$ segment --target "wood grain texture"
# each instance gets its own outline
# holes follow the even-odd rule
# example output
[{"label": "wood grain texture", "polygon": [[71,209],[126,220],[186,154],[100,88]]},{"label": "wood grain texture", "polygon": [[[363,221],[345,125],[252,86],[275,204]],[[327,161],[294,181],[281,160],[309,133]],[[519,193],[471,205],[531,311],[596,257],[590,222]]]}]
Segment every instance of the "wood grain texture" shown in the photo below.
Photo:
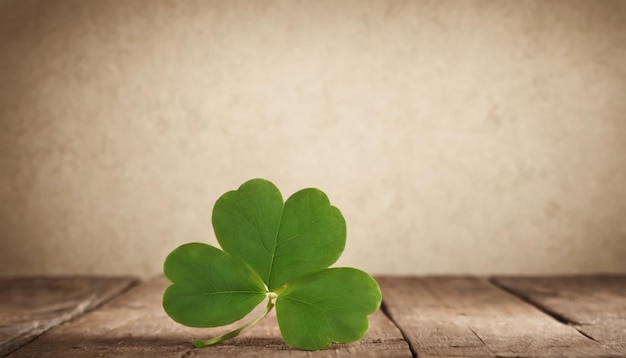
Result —
[{"label": "wood grain texture", "polygon": [[4,356],[35,338],[52,327],[67,321],[99,305],[125,290],[135,282],[133,278],[123,277],[58,277],[54,278],[32,277],[0,278],[0,356]]},{"label": "wood grain texture", "polygon": [[626,276],[606,275],[594,275],[590,276],[546,277],[498,277],[493,279],[494,283],[503,287],[540,308],[563,322],[569,324],[585,335],[608,346],[626,356]]},{"label": "wood grain texture", "polygon": [[159,277],[138,286],[95,311],[86,314],[70,323],[54,328],[38,339],[14,353],[11,357],[105,357],[140,357],[147,356],[170,357],[312,357],[377,357],[381,356],[394,357],[410,357],[411,353],[398,328],[380,311],[370,317],[370,331],[363,340],[350,344],[335,344],[326,350],[313,352],[295,350],[284,344],[280,336],[275,316],[268,316],[255,326],[240,336],[217,346],[195,350],[192,345],[193,339],[203,339],[221,335],[242,324],[238,323],[225,327],[206,329],[188,328],[174,322],[164,313],[161,303],[162,294],[169,284],[166,279]]},{"label": "wood grain texture", "polygon": [[582,335],[573,328],[563,324],[516,297],[496,287],[482,279],[470,277],[432,277],[428,278],[406,277],[384,277],[379,279],[386,311],[400,328],[409,342],[413,351],[421,358],[427,357],[578,357],[619,356],[619,353]]}]

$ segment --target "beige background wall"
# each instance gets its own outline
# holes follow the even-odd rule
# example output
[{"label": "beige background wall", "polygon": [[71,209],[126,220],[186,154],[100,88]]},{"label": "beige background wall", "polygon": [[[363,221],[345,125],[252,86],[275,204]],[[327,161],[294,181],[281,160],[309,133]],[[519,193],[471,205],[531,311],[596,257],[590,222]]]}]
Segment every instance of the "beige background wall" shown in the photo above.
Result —
[{"label": "beige background wall", "polygon": [[179,244],[192,241],[215,242],[210,224],[211,209],[219,195],[256,176],[272,180],[287,194],[311,185],[325,190],[348,219],[348,245],[340,264],[357,266],[374,273],[541,273],[626,272],[626,1],[54,1],[0,0],[0,275],[40,273],[132,273],[146,277],[160,272],[164,256]]}]

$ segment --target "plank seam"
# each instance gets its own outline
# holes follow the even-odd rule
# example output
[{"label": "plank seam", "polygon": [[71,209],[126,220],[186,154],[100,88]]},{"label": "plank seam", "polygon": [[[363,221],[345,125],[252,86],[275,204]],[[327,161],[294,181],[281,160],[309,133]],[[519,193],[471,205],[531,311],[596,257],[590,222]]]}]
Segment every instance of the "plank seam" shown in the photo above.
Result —
[{"label": "plank seam", "polygon": [[188,358],[192,356],[193,352],[193,350],[189,349],[183,353],[180,357],[181,358]]},{"label": "plank seam", "polygon": [[381,305],[380,309],[383,313],[396,327],[400,332],[401,333],[404,340],[407,344],[411,353],[413,358],[418,358],[418,354],[417,352],[412,345],[406,333],[399,324],[395,321],[386,304],[383,299],[381,303]]},{"label": "plank seam", "polygon": [[512,289],[505,285],[501,283],[495,278],[489,278],[488,282],[497,288],[506,292],[512,295],[526,303],[536,308],[561,323],[569,326],[576,325],[580,325],[580,323],[565,316],[545,306],[540,303],[533,300],[528,296],[522,293]]},{"label": "plank seam", "polygon": [[129,282],[117,290],[114,290],[105,294],[102,298],[92,305],[83,303],[76,308],[66,313],[66,317],[58,317],[60,319],[52,320],[50,325],[45,325],[38,329],[34,335],[28,339],[21,342],[14,347],[10,347],[5,351],[0,353],[0,356],[7,357],[22,348],[32,343],[37,340],[47,332],[54,328],[64,324],[69,323],[77,319],[90,312],[94,311],[115,298],[120,296],[134,287],[137,286],[140,281],[135,278],[129,278]]},{"label": "plank seam", "polygon": [[507,286],[507,285],[500,283],[497,279],[492,277],[487,281],[494,286],[514,296],[544,313],[548,315],[560,323],[571,327],[583,336],[597,343],[603,344],[602,343],[579,328],[583,324],[567,317],[534,300],[530,297]]}]

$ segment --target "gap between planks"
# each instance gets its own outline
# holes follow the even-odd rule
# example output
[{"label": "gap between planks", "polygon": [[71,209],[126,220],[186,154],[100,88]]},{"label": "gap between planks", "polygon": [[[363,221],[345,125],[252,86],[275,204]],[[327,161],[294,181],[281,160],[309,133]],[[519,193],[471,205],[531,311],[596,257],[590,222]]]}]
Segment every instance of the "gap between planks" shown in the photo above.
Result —
[{"label": "gap between planks", "polygon": [[517,297],[534,305],[543,311],[575,329],[582,335],[594,341],[602,344],[626,356],[626,275],[600,275],[541,277],[492,277],[492,283],[506,290]]},{"label": "gap between planks", "polygon": [[455,356],[474,357],[594,357],[598,356],[613,357],[626,357],[626,351],[605,342],[597,342],[582,335],[575,329],[556,320],[539,309],[533,300],[526,300],[490,282],[487,278],[467,277],[379,277],[385,302],[384,310],[399,328],[410,345],[414,356],[423,357],[451,357]]},{"label": "gap between planks", "polygon": [[403,339],[407,344],[411,353],[412,358],[417,358],[417,353],[406,335],[405,329],[404,331],[393,318],[391,314],[389,312],[385,302],[383,298],[383,301],[381,302],[380,311],[388,318],[390,322],[394,324],[395,326],[400,332],[403,338]]},{"label": "gap between planks", "polygon": [[124,277],[62,276],[64,277],[17,277],[0,279],[0,356],[5,356],[25,345],[50,329],[96,308],[116,296],[123,293],[138,282],[134,278]]}]

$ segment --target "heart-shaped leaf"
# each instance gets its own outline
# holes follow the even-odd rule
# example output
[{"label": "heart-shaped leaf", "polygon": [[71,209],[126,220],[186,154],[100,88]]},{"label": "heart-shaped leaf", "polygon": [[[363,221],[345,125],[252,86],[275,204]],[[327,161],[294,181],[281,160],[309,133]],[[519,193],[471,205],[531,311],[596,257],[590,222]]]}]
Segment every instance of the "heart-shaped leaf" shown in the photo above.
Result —
[{"label": "heart-shaped leaf", "polygon": [[381,302],[381,292],[375,280],[365,272],[352,268],[328,268],[341,254],[345,246],[346,224],[341,212],[331,204],[325,194],[317,189],[304,189],[294,194],[284,203],[279,191],[271,182],[261,179],[254,179],[244,183],[238,190],[225,193],[215,204],[212,219],[216,236],[224,251],[205,244],[193,243],[178,247],[166,258],[164,273],[173,284],[164,292],[163,305],[168,315],[178,322],[192,327],[211,327],[229,324],[242,318],[267,297],[267,305],[262,314],[246,324],[219,337],[194,341],[194,346],[200,348],[214,345],[235,337],[257,323],[276,306],[280,330],[287,344],[300,349],[315,350],[327,347],[333,342],[350,343],[363,337],[368,329],[367,316],[377,310]]},{"label": "heart-shaped leaf", "polygon": [[326,348],[333,342],[347,343],[361,339],[368,330],[368,315],[374,313],[380,305],[382,296],[379,288],[375,280],[365,272],[352,268],[333,268],[314,273],[297,279],[289,283],[285,289],[278,296],[276,303],[277,317],[283,339],[290,345],[299,349],[316,350]]},{"label": "heart-shaped leaf", "polygon": [[264,283],[258,275],[242,262],[222,251],[209,245],[200,243],[190,243],[178,247],[167,256],[164,266],[165,276],[174,283],[164,292],[163,305],[166,312],[172,319],[182,324],[193,327],[214,327],[232,323],[242,318],[252,311],[267,295]]},{"label": "heart-shaped leaf", "polygon": [[213,226],[217,239],[224,251],[247,262],[261,277],[270,290],[275,290],[291,279],[329,267],[338,259],[344,249],[346,236],[346,224],[341,212],[335,207],[331,205],[326,195],[320,190],[311,188],[302,190],[292,195],[284,204],[279,190],[271,182],[261,179],[253,179],[243,184],[238,190],[228,192],[219,198],[214,207],[212,218]]}]

